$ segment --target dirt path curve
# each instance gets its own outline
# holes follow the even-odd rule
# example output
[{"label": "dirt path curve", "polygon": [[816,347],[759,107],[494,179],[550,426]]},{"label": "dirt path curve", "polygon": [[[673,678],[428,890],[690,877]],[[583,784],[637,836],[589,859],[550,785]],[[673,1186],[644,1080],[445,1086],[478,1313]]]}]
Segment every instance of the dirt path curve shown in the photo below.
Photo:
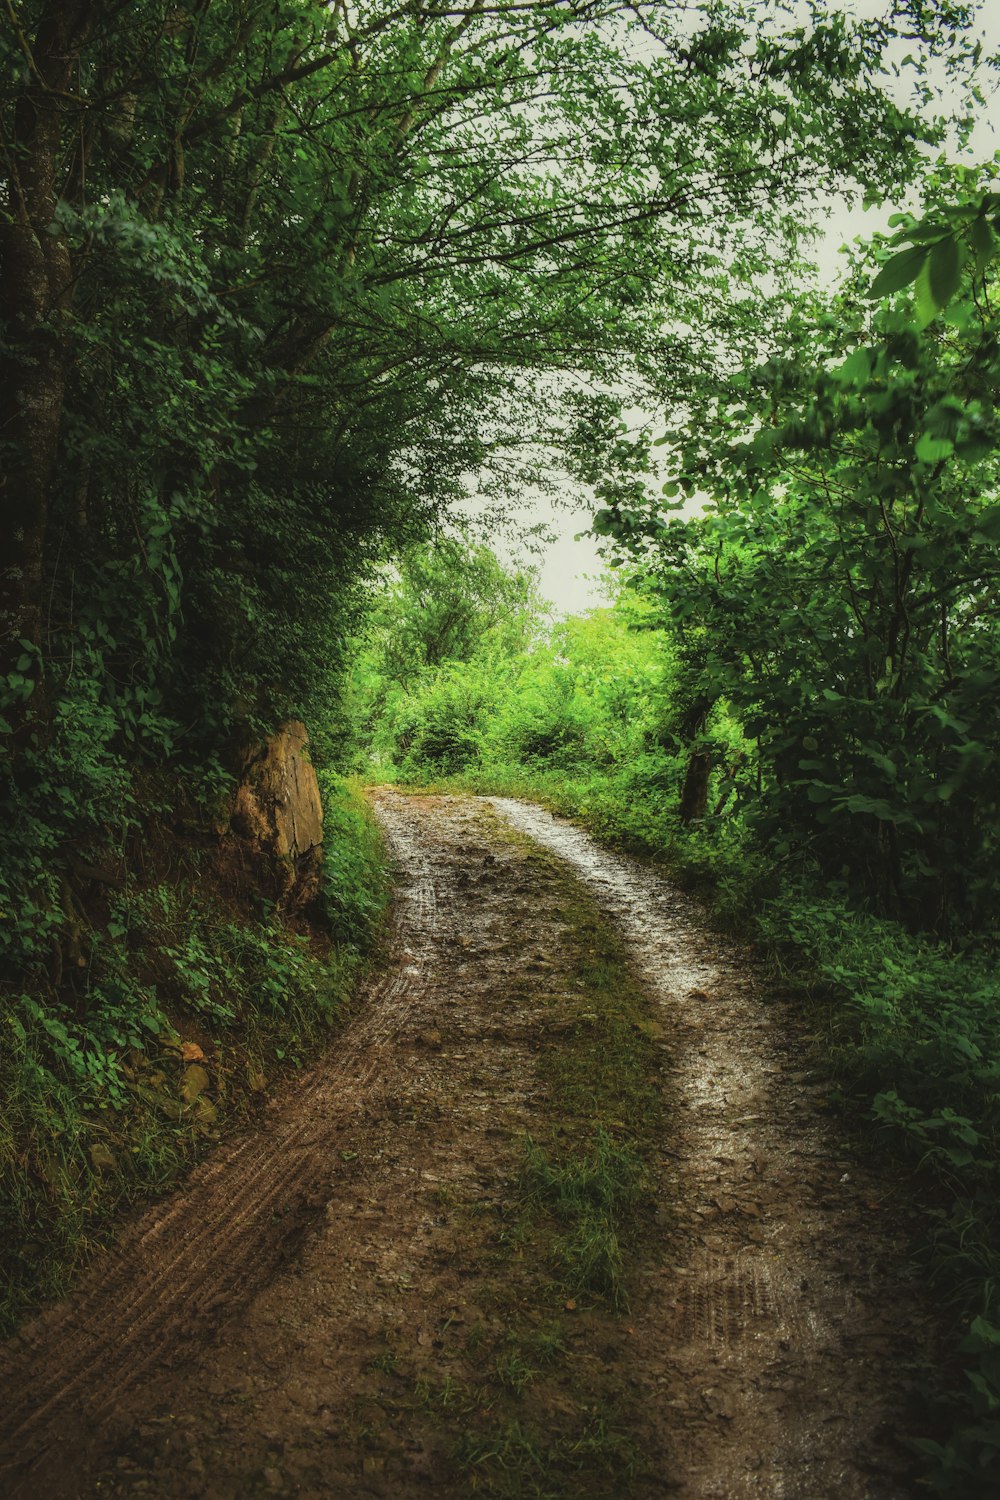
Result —
[{"label": "dirt path curve", "polygon": [[853,1497],[887,1500],[901,1491],[881,1440],[892,1430],[906,1352],[927,1339],[926,1312],[915,1309],[900,1266],[900,1245],[881,1221],[887,1188],[838,1151],[833,1122],[819,1107],[822,1088],[810,1081],[800,1021],[756,990],[747,956],[709,932],[696,908],[652,869],[602,849],[582,831],[542,810],[506,799],[492,799],[497,810],[517,828],[567,860],[621,928],[659,1006],[672,1057],[674,1174],[668,1180],[680,1213],[671,1253],[675,1273],[646,1314],[665,1334],[660,1357],[683,1438],[671,1453],[671,1476],[684,1496],[716,1500]]},{"label": "dirt path curve", "polygon": [[[906,1399],[905,1363],[927,1335],[879,1202],[885,1190],[840,1156],[785,1011],[755,994],[743,956],[706,932],[695,914],[655,872],[600,851],[583,834],[537,810],[503,800],[409,797],[381,789],[375,804],[402,873],[389,964],[320,1065],[274,1100],[265,1127],[224,1147],[176,1193],[135,1219],[76,1291],[0,1351],[0,1495],[45,1500],[92,1495],[410,1497],[430,1486],[443,1495],[678,1495],[684,1500],[899,1500],[908,1493],[898,1452],[886,1439]],[[551,1320],[530,1296],[509,1208],[525,1140],[548,1108],[539,1057],[560,1044],[552,1006],[573,999],[559,969],[567,934],[565,876],[536,855],[539,842],[574,869],[622,932],[658,1006],[668,1113],[657,1166],[660,1209],[633,1254],[633,1304],[627,1322],[597,1305]],[[558,1365],[521,1376],[526,1349],[558,1351]],[[639,1458],[624,1465],[608,1411]]]}]

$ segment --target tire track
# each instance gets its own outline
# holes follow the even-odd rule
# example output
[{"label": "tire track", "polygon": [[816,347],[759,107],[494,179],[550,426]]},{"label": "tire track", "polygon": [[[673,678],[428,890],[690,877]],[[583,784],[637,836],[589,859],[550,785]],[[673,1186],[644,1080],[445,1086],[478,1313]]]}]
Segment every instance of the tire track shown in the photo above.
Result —
[{"label": "tire track", "polygon": [[92,1268],[74,1294],[27,1325],[0,1352],[0,1395],[5,1415],[0,1471],[11,1496],[52,1441],[53,1428],[91,1429],[110,1413],[123,1391],[203,1327],[208,1309],[219,1323],[268,1279],[308,1223],[309,1198],[328,1180],[336,1144],[348,1122],[366,1106],[386,1069],[388,1047],[404,1022],[433,944],[435,894],[429,860],[396,801],[382,798],[375,807],[402,882],[394,904],[388,968],[365,987],[362,1012],[335,1041],[328,1056],[298,1082],[287,1114],[215,1152],[164,1205],[149,1209]]}]

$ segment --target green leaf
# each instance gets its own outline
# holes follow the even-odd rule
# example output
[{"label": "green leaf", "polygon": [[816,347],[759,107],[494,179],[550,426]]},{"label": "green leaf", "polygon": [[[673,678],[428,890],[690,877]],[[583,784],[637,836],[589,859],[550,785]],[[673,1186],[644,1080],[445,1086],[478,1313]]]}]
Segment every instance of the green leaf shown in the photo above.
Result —
[{"label": "green leaf", "polygon": [[985,508],[976,519],[976,530],[989,540],[1000,541],[1000,505],[993,505]]},{"label": "green leaf", "polygon": [[975,275],[980,278],[985,271],[996,250],[996,240],[993,232],[986,218],[981,216],[973,221],[970,234],[972,245],[976,253]]},{"label": "green leaf", "polygon": [[832,378],[842,385],[849,385],[860,387],[866,384],[871,374],[873,355],[869,349],[861,347],[853,352],[839,369],[832,372]]},{"label": "green leaf", "polygon": [[962,256],[961,247],[956,236],[950,235],[934,245],[930,252],[929,269],[929,278],[931,295],[937,308],[943,309],[956,293],[960,284],[961,276]]},{"label": "green leaf", "polygon": [[866,294],[872,299],[885,297],[909,285],[916,279],[928,256],[927,246],[914,246],[896,254],[885,264]]},{"label": "green leaf", "polygon": [[979,462],[993,451],[995,445],[992,439],[982,433],[975,433],[956,441],[956,454],[965,461],[971,463]]},{"label": "green leaf", "polygon": [[928,326],[937,316],[939,311],[930,286],[930,263],[929,256],[920,269],[914,284],[914,304],[917,316],[917,328],[922,329]]},{"label": "green leaf", "polygon": [[834,795],[836,788],[826,785],[814,783],[808,786],[806,795],[810,803],[819,803],[829,801]]},{"label": "green leaf", "polygon": [[950,438],[938,437],[926,431],[917,442],[915,452],[917,459],[925,463],[934,463],[951,456],[954,451],[954,444]]},{"label": "green leaf", "polygon": [[1000,1329],[982,1316],[978,1316],[973,1320],[968,1333],[960,1346],[964,1352],[978,1352],[983,1350],[1000,1346]]},{"label": "green leaf", "polygon": [[937,242],[947,231],[945,225],[939,222],[925,220],[915,224],[910,228],[901,232],[896,238],[900,240],[908,240],[914,244],[925,244]]}]

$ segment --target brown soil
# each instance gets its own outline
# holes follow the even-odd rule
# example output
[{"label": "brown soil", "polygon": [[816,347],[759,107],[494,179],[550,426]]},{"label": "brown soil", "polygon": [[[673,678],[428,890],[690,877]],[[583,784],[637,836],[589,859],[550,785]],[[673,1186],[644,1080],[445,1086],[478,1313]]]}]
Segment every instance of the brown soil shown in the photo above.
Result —
[{"label": "brown soil", "polygon": [[[430,1486],[447,1496],[677,1495],[684,1500],[897,1500],[911,1493],[906,1459],[892,1435],[907,1428],[912,1368],[930,1349],[932,1324],[906,1271],[892,1189],[854,1161],[808,1065],[808,1043],[791,1009],[757,988],[749,955],[710,934],[694,909],[654,871],[599,849],[583,833],[537,809],[499,799],[409,797],[379,789],[374,801],[401,871],[389,962],[320,1066],[273,1099],[263,1127],[221,1149],[181,1190],[135,1219],[75,1293],[0,1351],[0,1493],[37,1499],[90,1495],[408,1497]],[[629,1251],[630,1312],[618,1315],[598,1297],[568,1298],[522,1232],[516,1187],[526,1136],[559,1132],[544,1058],[575,1045],[567,962],[567,883],[581,882],[624,942],[649,997],[663,1114],[651,1161],[651,1192]]]}]

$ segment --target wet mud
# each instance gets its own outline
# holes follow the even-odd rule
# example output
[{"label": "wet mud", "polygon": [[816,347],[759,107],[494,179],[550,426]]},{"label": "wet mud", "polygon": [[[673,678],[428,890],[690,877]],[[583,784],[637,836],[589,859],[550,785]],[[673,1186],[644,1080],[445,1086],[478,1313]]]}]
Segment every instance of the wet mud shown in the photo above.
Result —
[{"label": "wet mud", "polygon": [[[908,1272],[892,1189],[854,1161],[810,1069],[801,1022],[757,982],[749,955],[709,932],[697,911],[653,869],[602,850],[573,826],[512,800],[406,796],[380,788],[373,799],[401,874],[388,961],[319,1065],[273,1099],[264,1127],[222,1148],[173,1195],[136,1217],[75,1292],[0,1350],[0,1494],[43,1500],[89,1495],[377,1497],[477,1493],[480,1471],[455,1459],[464,1439],[488,1420],[485,1353],[503,1349],[512,1306],[526,1325],[541,1316],[520,1289],[526,1270],[502,1254],[505,1207],[528,1134],[548,1107],[537,1067],[540,1050],[554,1046],[549,993],[559,977],[562,927],[554,867],[530,856],[539,845],[587,889],[623,938],[649,996],[664,1105],[645,1228],[632,1252],[628,1317],[597,1306],[564,1319],[565,1373],[540,1377],[519,1396],[524,1422],[555,1431],[584,1387],[587,1411],[616,1410],[639,1457],[629,1480],[605,1486],[582,1469],[573,1495],[681,1496],[681,1500],[901,1500],[912,1492],[908,1459],[896,1436],[911,1421],[912,1369],[933,1342],[933,1323]],[[484,1493],[570,1494],[563,1479],[504,1491],[502,1459]]]}]

